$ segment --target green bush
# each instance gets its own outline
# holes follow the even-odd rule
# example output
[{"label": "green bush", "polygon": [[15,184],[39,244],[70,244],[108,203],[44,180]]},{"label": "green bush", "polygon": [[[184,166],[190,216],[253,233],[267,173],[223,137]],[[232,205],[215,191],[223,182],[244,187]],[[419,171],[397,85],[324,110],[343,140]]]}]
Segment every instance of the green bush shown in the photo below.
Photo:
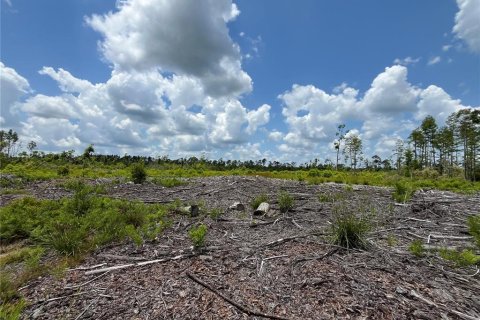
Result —
[{"label": "green bush", "polygon": [[294,199],[289,193],[285,191],[281,191],[278,196],[278,201],[279,207],[281,212],[284,213],[292,209],[294,204]]},{"label": "green bush", "polygon": [[132,181],[136,184],[141,184],[146,181],[147,174],[143,163],[141,162],[140,162],[132,165],[131,170],[131,177]]},{"label": "green bush", "polygon": [[459,267],[463,267],[473,265],[480,263],[480,256],[476,255],[472,250],[464,249],[464,250],[460,252],[455,250],[441,249],[439,253],[440,253],[440,255],[443,259],[448,260],[454,262],[455,266]]},{"label": "green bush", "polygon": [[68,176],[70,172],[69,168],[66,166],[62,166],[57,169],[57,174],[60,176]]},{"label": "green bush", "polygon": [[474,215],[476,216],[472,216],[468,217],[467,224],[469,228],[469,233],[473,236],[476,243],[479,248],[480,248],[480,215]]},{"label": "green bush", "polygon": [[410,200],[410,199],[413,194],[413,188],[409,185],[401,181],[397,181],[394,186],[394,190],[393,197],[394,200],[399,203],[404,203]]},{"label": "green bush", "polygon": [[343,206],[334,208],[334,214],[332,223],[330,229],[334,244],[349,249],[368,249],[368,244],[366,237],[367,233],[371,230],[371,226],[368,215],[362,214],[358,216]]},{"label": "green bush", "polygon": [[[78,200],[74,198],[59,200],[37,200],[30,198],[25,198],[14,201],[7,206],[0,209],[0,240],[5,243],[12,242],[19,239],[29,239],[34,242],[55,250],[64,255],[77,255],[89,251],[97,246],[103,245],[115,241],[120,241],[128,237],[138,243],[139,236],[149,239],[153,239],[169,224],[166,218],[168,207],[160,205],[146,205],[142,203],[98,197],[94,195],[89,199],[89,204],[81,215],[70,209],[77,207]],[[132,231],[132,227],[137,232],[138,236]]]},{"label": "green bush", "polygon": [[259,205],[263,202],[268,202],[268,197],[265,193],[259,195],[252,200],[250,204],[253,209],[257,209]]},{"label": "green bush", "polygon": [[423,246],[423,242],[421,240],[417,239],[412,242],[409,247],[409,251],[413,254],[418,257],[420,257],[424,255],[425,250]]},{"label": "green bush", "polygon": [[189,236],[195,248],[200,248],[204,246],[207,232],[207,226],[203,224],[200,225],[189,230]]},{"label": "green bush", "polygon": [[212,219],[216,220],[217,219],[222,215],[224,211],[222,209],[218,208],[213,208],[215,209],[210,210],[209,215]]}]

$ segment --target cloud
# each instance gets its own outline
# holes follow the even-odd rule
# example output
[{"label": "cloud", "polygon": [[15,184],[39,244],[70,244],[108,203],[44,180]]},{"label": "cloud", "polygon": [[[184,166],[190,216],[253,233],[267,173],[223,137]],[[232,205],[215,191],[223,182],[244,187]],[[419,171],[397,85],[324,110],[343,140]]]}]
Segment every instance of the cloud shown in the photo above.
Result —
[{"label": "cloud", "polygon": [[394,64],[402,65],[404,66],[413,65],[419,62],[421,59],[420,57],[416,58],[413,58],[409,56],[408,57],[401,59],[397,58],[394,60]]},{"label": "cloud", "polygon": [[439,56],[434,56],[436,57],[431,57],[428,62],[427,65],[431,66],[436,64],[440,62],[441,62],[441,57]]},{"label": "cloud", "polygon": [[468,106],[462,105],[461,101],[453,99],[441,88],[433,85],[429,86],[425,89],[413,86],[407,79],[408,71],[405,66],[395,65],[387,68],[375,77],[370,87],[363,96],[359,96],[359,91],[344,84],[335,88],[331,94],[311,85],[295,85],[288,91],[279,96],[284,105],[282,112],[284,120],[288,127],[288,132],[284,135],[276,131],[269,134],[269,138],[273,141],[279,141],[278,149],[282,154],[287,154],[291,157],[298,157],[299,152],[303,155],[302,159],[313,159],[320,154],[331,159],[334,152],[333,147],[337,125],[343,123],[347,123],[347,128],[351,129],[349,134],[356,133],[364,140],[364,149],[366,154],[377,154],[383,157],[392,155],[391,148],[399,137],[406,137],[428,115],[432,115],[436,118],[439,125],[443,125],[447,117],[452,113]]},{"label": "cloud", "polygon": [[0,61],[0,125],[4,127],[16,128],[19,120],[18,108],[17,107],[20,101],[20,99],[31,92],[30,84],[26,79],[17,73],[14,69],[7,67]]},{"label": "cloud", "polygon": [[456,13],[455,20],[455,24],[453,28],[453,32],[455,33],[457,38],[461,39],[466,42],[471,51],[476,53],[480,53],[480,1],[476,0],[457,0],[457,4],[460,10]]},{"label": "cloud", "polygon": [[257,109],[258,110],[253,110],[248,112],[247,115],[248,127],[247,125],[246,131],[248,134],[252,134],[256,131],[258,127],[262,126],[268,123],[270,118],[270,114],[269,112],[271,108],[268,104],[264,104]]},{"label": "cloud", "polygon": [[418,110],[415,114],[415,119],[420,120],[424,119],[427,115],[433,115],[439,124],[443,125],[448,116],[454,112],[458,111],[462,108],[466,108],[466,106],[462,105],[460,100],[453,99],[441,88],[434,85],[430,85],[420,93],[420,100],[418,103]]},{"label": "cloud", "polygon": [[235,19],[240,13],[237,7],[229,0],[208,0],[199,2],[195,0],[161,1],[147,0],[128,0],[119,2],[116,12],[103,15],[96,15],[86,18],[86,23],[105,37],[99,46],[106,59],[114,64],[115,69],[144,71],[159,68],[162,72],[166,71],[193,77],[199,80],[207,94],[215,97],[234,96],[251,91],[252,87],[251,77],[241,69],[241,55],[239,46],[230,39],[227,23]]},{"label": "cloud", "polygon": [[442,51],[446,52],[450,50],[452,47],[452,45],[443,45],[442,47]]},{"label": "cloud", "polygon": [[408,71],[406,67],[397,65],[385,68],[385,71],[381,73],[373,80],[370,89],[366,92],[360,107],[368,112],[381,113],[396,113],[409,112],[415,110],[416,104],[416,99],[418,95],[418,89],[411,85],[407,80]]},{"label": "cloud", "polygon": [[78,118],[79,116],[76,111],[74,106],[75,104],[75,99],[71,99],[67,96],[46,96],[42,94],[39,94],[35,96],[30,98],[23,104],[22,103],[21,110],[31,115],[44,118],[63,119],[67,119]]},{"label": "cloud", "polygon": [[274,141],[278,142],[279,141],[284,137],[284,134],[281,132],[274,130],[268,134],[268,139]]}]

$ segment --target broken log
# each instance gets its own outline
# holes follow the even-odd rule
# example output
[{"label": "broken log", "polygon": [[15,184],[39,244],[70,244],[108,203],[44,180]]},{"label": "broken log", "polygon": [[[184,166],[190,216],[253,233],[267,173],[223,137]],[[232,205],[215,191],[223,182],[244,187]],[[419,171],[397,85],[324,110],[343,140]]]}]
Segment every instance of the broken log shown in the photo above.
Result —
[{"label": "broken log", "polygon": [[270,205],[268,203],[264,202],[262,202],[254,212],[253,214],[256,215],[263,215],[267,214],[270,208]]}]

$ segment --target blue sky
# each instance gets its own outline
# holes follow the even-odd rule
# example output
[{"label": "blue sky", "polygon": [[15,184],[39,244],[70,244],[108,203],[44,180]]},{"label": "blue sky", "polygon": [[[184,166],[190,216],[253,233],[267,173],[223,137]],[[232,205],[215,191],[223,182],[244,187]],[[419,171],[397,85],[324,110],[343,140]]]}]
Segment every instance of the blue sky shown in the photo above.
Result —
[{"label": "blue sky", "polygon": [[36,140],[41,150],[54,151],[73,149],[80,151],[93,142],[98,152],[161,155],[175,157],[205,154],[208,158],[267,159],[302,162],[315,158],[334,158],[332,146],[337,124],[342,123],[363,139],[365,155],[389,157],[397,139],[405,139],[426,115],[433,114],[441,125],[450,113],[463,107],[480,107],[480,0],[436,1],[277,1],[182,0],[176,1],[133,0],[120,2],[87,0],[65,1],[1,0],[1,128],[15,128],[26,141]]}]

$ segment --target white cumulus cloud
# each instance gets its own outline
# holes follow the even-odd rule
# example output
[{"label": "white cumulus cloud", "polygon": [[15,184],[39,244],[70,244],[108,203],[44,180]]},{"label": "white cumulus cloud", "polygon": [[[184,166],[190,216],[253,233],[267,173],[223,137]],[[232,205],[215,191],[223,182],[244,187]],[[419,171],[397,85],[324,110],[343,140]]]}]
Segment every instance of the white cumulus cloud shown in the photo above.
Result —
[{"label": "white cumulus cloud", "polygon": [[457,0],[457,4],[459,9],[455,17],[455,24],[453,30],[457,37],[465,41],[471,50],[476,53],[480,53],[480,0]]},{"label": "white cumulus cloud", "polygon": [[164,1],[152,0],[127,0],[119,2],[117,11],[102,15],[94,15],[85,19],[89,25],[104,36],[100,46],[105,58],[113,63],[117,69],[142,71],[159,68],[161,70],[194,77],[200,80],[206,93],[213,96],[234,96],[250,91],[252,87],[251,77],[241,69],[241,55],[239,47],[229,36],[227,23],[235,19],[240,12],[232,0],[207,0],[203,1],[189,0]]}]

